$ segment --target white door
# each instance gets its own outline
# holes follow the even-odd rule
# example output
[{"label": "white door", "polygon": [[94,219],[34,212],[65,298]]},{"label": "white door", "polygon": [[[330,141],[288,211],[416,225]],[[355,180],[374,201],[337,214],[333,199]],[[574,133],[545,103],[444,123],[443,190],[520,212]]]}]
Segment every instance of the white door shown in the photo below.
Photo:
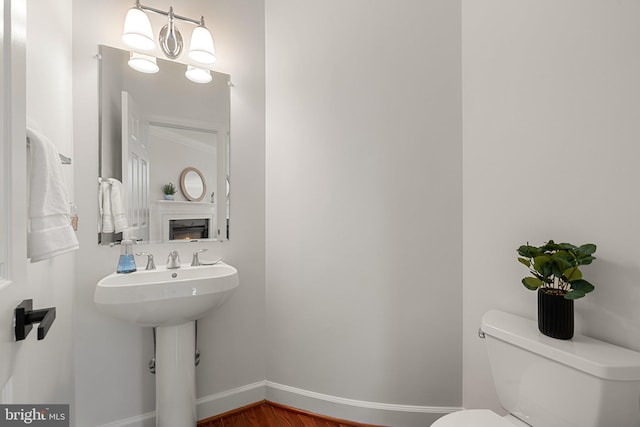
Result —
[{"label": "white door", "polygon": [[128,239],[134,238],[149,241],[149,153],[147,145],[146,128],[146,121],[140,108],[128,92],[122,91],[122,176],[125,193],[127,218],[129,223],[129,229],[123,234],[123,238]]},{"label": "white door", "polygon": [[[25,180],[26,150],[25,64],[26,6],[25,0],[5,0],[0,13],[0,22],[5,22],[0,34],[0,62],[4,65],[0,71],[0,81],[2,88],[0,103],[0,190],[2,197],[0,204],[0,404],[29,402],[28,386],[29,382],[28,369],[29,361],[35,360],[38,352],[37,346],[16,342],[14,332],[14,308],[23,300],[31,297],[27,279],[26,234],[26,200],[27,188]],[[33,331],[29,337],[33,338]]]}]

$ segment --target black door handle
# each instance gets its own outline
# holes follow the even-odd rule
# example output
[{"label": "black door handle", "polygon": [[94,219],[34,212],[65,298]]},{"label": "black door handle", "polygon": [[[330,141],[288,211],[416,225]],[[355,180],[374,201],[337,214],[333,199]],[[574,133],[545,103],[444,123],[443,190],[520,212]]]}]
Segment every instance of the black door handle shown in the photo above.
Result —
[{"label": "black door handle", "polygon": [[52,307],[38,310],[33,310],[33,303],[31,298],[23,301],[14,309],[15,317],[15,333],[16,341],[24,340],[32,329],[34,323],[39,323],[37,330],[38,330],[38,340],[44,339],[48,332],[56,317],[56,308]]}]

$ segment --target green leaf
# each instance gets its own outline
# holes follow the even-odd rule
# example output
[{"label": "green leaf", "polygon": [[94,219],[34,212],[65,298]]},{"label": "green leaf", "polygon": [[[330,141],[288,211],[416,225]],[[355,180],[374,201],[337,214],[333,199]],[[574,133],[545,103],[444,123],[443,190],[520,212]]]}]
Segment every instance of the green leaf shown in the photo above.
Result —
[{"label": "green leaf", "polygon": [[539,252],[535,247],[528,245],[521,245],[517,250],[518,254],[524,257],[531,258],[532,258],[540,253]]},{"label": "green leaf", "polygon": [[582,279],[578,279],[571,282],[570,281],[571,289],[586,294],[593,291],[595,289],[593,285],[587,281]]},{"label": "green leaf", "polygon": [[556,263],[550,263],[547,268],[548,268],[548,272],[547,276],[551,276],[552,275],[556,277],[561,277],[564,270],[564,269],[559,267]]},{"label": "green leaf", "polygon": [[555,253],[551,256],[551,257],[553,261],[562,271],[573,266],[571,262],[571,258],[570,257],[566,251],[559,251]]},{"label": "green leaf", "polygon": [[572,282],[576,280],[578,280],[582,278],[582,272],[577,268],[579,267],[571,267],[563,272],[562,275],[564,279],[568,282]]},{"label": "green leaf", "polygon": [[530,290],[536,290],[544,285],[544,282],[537,278],[533,277],[526,277],[522,279],[522,282],[525,287]]},{"label": "green leaf", "polygon": [[530,267],[530,263],[529,259],[520,257],[519,256],[518,261],[527,267]]},{"label": "green leaf", "polygon": [[542,251],[546,253],[552,253],[557,251],[561,249],[560,245],[555,243],[553,240],[549,240],[547,243],[539,248]]},{"label": "green leaf", "polygon": [[596,245],[591,243],[586,244],[580,246],[580,247],[576,249],[576,253],[582,255],[592,255],[596,250]]},{"label": "green leaf", "polygon": [[580,265],[587,265],[592,263],[592,261],[596,259],[596,258],[590,255],[586,255],[588,256],[582,256],[578,257],[579,266]]},{"label": "green leaf", "polygon": [[572,290],[568,292],[564,295],[565,300],[566,299],[573,300],[581,298],[585,296],[585,293],[577,290]]},{"label": "green leaf", "polygon": [[558,246],[562,249],[572,251],[573,251],[579,248],[578,247],[572,244],[568,243],[560,243]]},{"label": "green leaf", "polygon": [[543,272],[543,270],[544,266],[548,264],[551,260],[551,256],[544,254],[542,255],[536,256],[534,259],[534,269],[539,272]]}]

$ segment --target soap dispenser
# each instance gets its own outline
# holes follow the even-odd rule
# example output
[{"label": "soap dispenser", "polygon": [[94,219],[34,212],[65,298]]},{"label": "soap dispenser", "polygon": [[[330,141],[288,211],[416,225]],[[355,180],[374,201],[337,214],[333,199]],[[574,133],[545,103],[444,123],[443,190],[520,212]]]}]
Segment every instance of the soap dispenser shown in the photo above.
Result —
[{"label": "soap dispenser", "polygon": [[130,240],[122,240],[121,245],[121,251],[117,267],[117,273],[130,273],[136,271],[136,265],[133,251],[132,246],[133,242]]}]

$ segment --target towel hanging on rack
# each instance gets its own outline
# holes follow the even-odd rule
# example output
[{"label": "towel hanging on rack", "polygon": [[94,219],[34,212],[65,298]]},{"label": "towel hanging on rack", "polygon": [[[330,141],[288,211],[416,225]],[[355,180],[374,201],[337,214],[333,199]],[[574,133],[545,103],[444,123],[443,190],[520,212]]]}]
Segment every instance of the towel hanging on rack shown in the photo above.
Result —
[{"label": "towel hanging on rack", "polygon": [[79,248],[77,238],[71,226],[68,194],[55,145],[43,135],[31,129],[27,129],[27,134],[31,142],[28,164],[29,188],[29,221],[27,254],[32,263],[56,256]]},{"label": "towel hanging on rack", "polygon": [[119,180],[112,178],[105,179],[100,177],[98,181],[99,188],[98,199],[99,212],[100,218],[98,231],[104,233],[118,233],[122,232],[128,228],[128,221],[126,216],[123,189],[122,184]]},{"label": "towel hanging on rack", "polygon": [[[71,158],[66,156],[59,153],[58,154],[61,164],[66,165],[72,164],[71,163]],[[31,147],[31,141],[29,136],[27,136],[26,140],[27,146]]]}]

